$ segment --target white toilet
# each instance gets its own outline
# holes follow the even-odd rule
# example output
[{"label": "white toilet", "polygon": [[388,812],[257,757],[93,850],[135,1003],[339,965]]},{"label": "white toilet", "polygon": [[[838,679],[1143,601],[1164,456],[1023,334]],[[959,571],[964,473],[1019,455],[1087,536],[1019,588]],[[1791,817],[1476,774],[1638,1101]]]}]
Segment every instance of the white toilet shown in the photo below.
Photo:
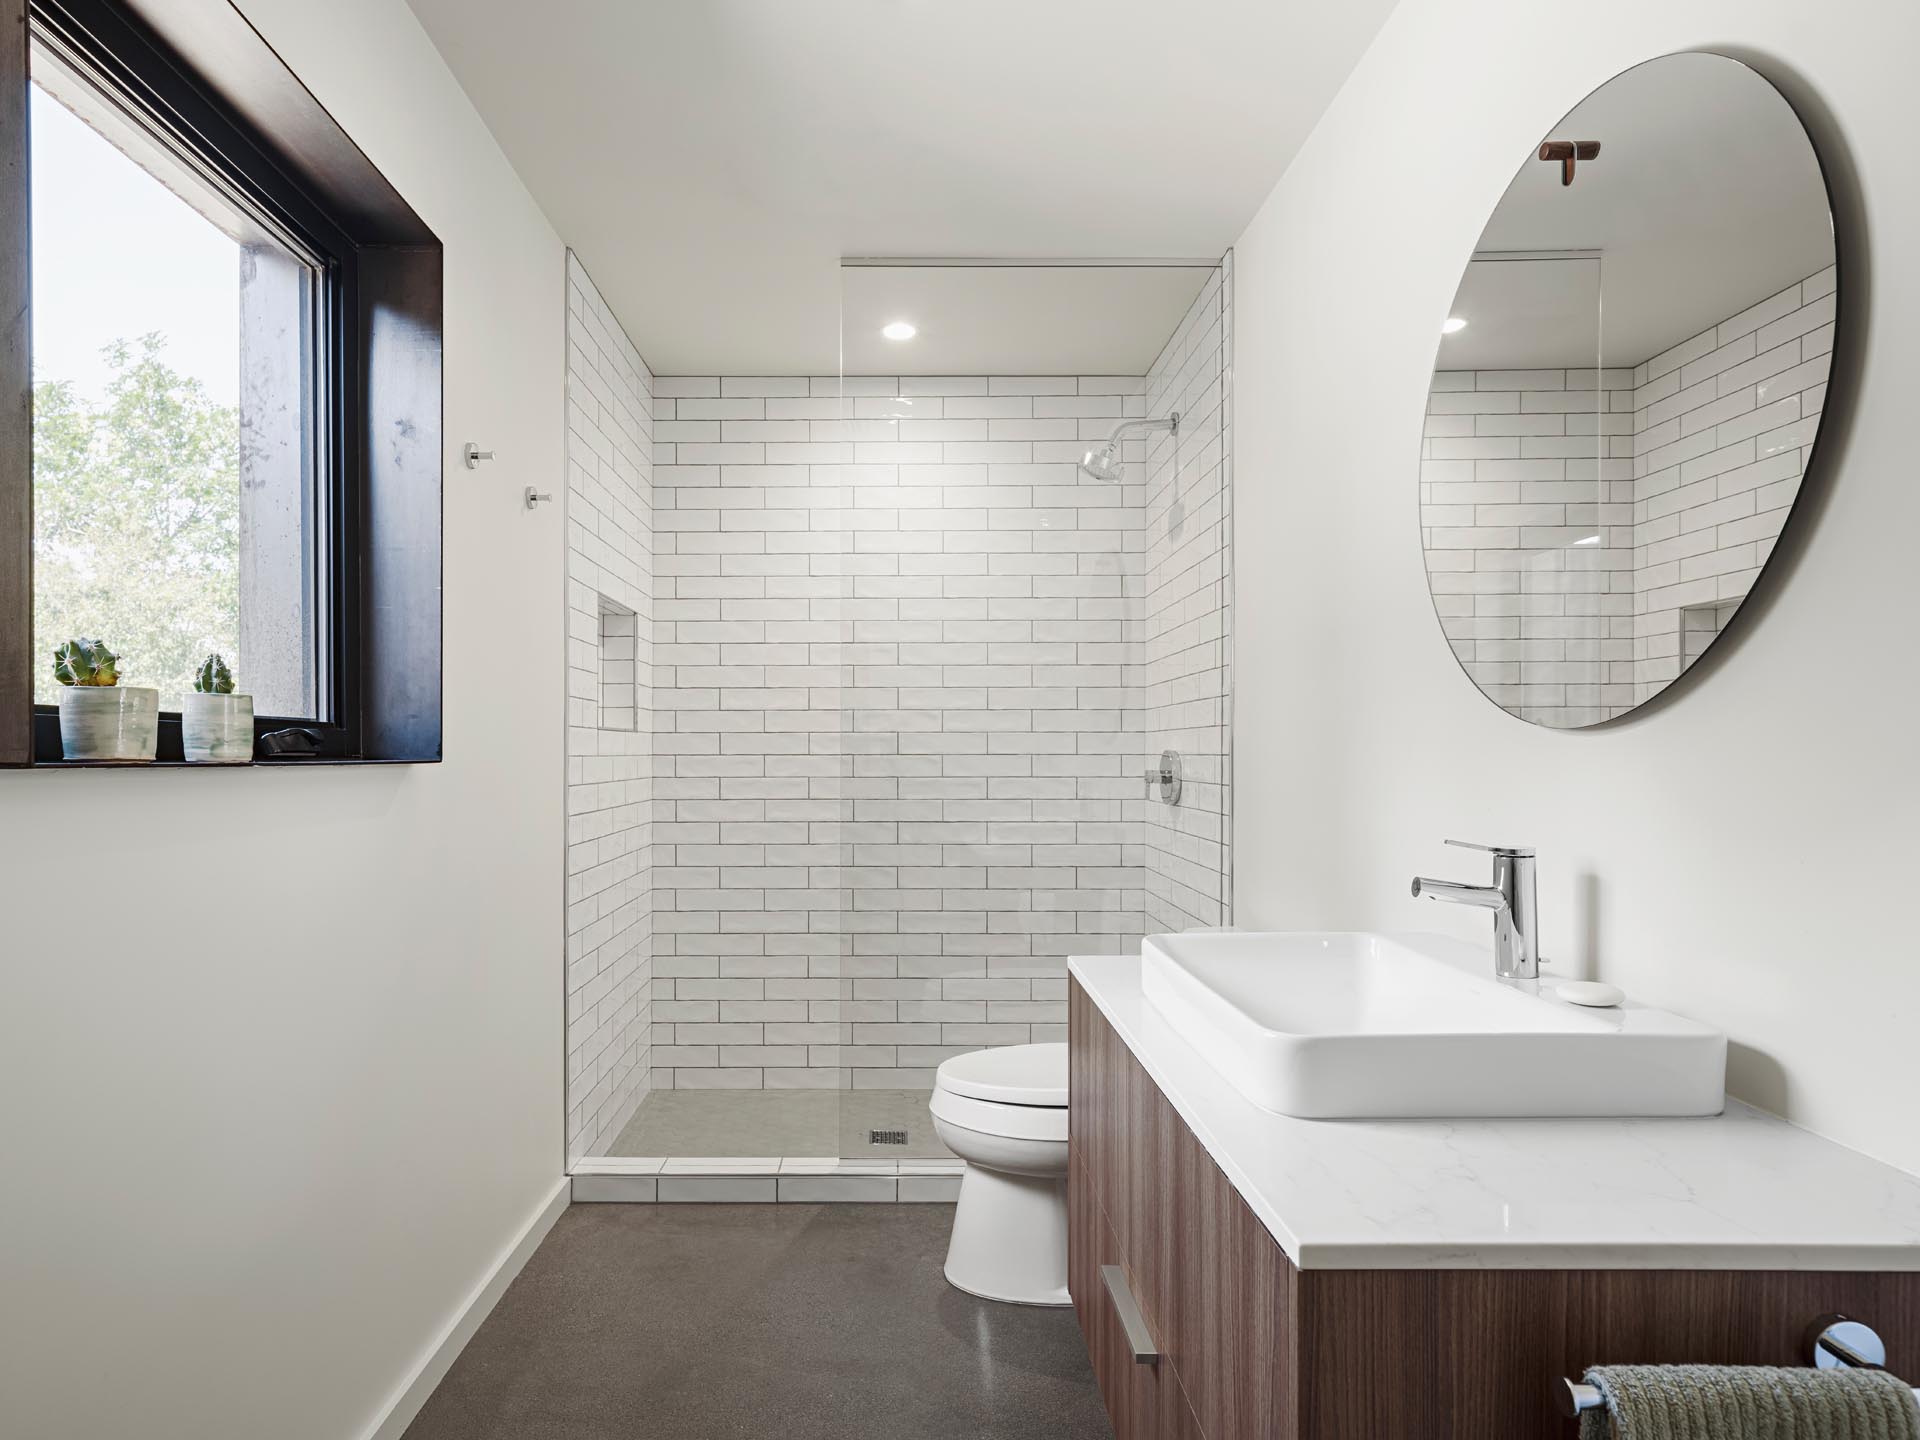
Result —
[{"label": "white toilet", "polygon": [[1068,1056],[1065,1042],[991,1048],[951,1058],[939,1066],[930,1108],[939,1138],[966,1163],[945,1269],[946,1278],[958,1288],[985,1298],[1031,1305],[1064,1306],[1071,1303],[1067,1288]]}]

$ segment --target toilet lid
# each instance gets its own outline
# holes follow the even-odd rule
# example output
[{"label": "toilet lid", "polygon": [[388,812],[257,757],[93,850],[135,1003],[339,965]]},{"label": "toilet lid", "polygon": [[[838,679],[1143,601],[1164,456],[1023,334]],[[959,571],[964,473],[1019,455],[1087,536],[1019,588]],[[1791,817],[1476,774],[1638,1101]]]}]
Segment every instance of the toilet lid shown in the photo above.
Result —
[{"label": "toilet lid", "polygon": [[1006,1104],[1063,1107],[1068,1104],[1068,1048],[1064,1041],[999,1047],[976,1051],[948,1059],[938,1067],[936,1087],[955,1094]]}]

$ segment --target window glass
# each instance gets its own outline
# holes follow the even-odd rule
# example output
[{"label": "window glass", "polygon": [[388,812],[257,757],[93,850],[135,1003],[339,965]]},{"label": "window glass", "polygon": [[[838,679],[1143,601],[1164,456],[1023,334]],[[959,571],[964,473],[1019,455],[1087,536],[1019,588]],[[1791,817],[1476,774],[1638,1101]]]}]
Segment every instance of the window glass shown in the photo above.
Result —
[{"label": "window glass", "polygon": [[[157,687],[162,709],[177,709],[202,658],[219,651],[261,715],[320,718],[312,407],[312,272],[139,126],[36,49],[31,101],[34,429],[34,635],[43,660],[67,637],[100,638],[121,657],[122,683]],[[35,700],[52,704],[59,688],[47,663],[37,668]]]}]

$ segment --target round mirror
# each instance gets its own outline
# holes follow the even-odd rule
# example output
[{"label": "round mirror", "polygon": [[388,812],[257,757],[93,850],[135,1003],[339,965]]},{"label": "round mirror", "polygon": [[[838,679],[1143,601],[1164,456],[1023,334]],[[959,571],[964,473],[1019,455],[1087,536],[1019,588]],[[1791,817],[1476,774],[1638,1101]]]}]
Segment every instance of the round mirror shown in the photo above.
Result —
[{"label": "round mirror", "polygon": [[1790,514],[1818,434],[1837,314],[1836,250],[1827,188],[1813,144],[1787,101],[1754,70],[1722,55],[1685,53],[1641,64],[1592,93],[1529,152],[1481,236],[1444,325],[1425,420],[1420,488],[1422,536],[1430,588],[1443,630],[1463,668],[1485,694],[1509,713],[1544,726],[1575,729],[1617,718],[1662,692],[1708,649],[1752,590]]}]

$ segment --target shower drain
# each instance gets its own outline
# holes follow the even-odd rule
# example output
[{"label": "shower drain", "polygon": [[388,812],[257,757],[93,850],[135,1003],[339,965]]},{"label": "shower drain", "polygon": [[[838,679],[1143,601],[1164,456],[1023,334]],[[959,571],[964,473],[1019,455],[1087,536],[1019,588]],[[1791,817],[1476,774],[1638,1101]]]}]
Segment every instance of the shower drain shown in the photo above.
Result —
[{"label": "shower drain", "polygon": [[908,1141],[908,1131],[904,1129],[872,1129],[869,1134],[869,1144],[874,1145],[906,1145]]}]

